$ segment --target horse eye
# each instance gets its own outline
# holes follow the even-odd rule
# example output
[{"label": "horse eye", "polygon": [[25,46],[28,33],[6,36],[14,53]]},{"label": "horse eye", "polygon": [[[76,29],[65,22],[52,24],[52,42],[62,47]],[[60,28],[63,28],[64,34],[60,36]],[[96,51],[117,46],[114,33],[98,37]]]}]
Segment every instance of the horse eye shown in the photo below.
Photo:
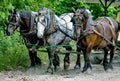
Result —
[{"label": "horse eye", "polygon": [[41,15],[41,13],[38,13],[38,15]]}]

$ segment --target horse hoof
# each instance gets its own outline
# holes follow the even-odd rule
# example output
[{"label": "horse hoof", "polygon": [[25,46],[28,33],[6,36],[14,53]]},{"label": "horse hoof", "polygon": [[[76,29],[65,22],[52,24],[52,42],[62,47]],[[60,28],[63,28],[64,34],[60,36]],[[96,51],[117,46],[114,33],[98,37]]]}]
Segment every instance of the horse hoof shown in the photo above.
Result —
[{"label": "horse hoof", "polygon": [[87,70],[82,70],[82,74],[83,73]]},{"label": "horse hoof", "polygon": [[104,63],[103,66],[104,66],[104,70],[107,71],[109,68],[109,64],[108,63]]},{"label": "horse hoof", "polygon": [[65,62],[64,65],[64,70],[67,70],[69,68],[70,64]]},{"label": "horse hoof", "polygon": [[75,69],[80,69],[80,65],[75,65],[74,69],[77,70]]},{"label": "horse hoof", "polygon": [[49,73],[53,74],[54,70],[53,72],[53,68],[48,68],[46,72]]},{"label": "horse hoof", "polygon": [[42,66],[41,65],[42,63],[40,59],[38,58],[36,58],[35,61],[36,65]]},{"label": "horse hoof", "polygon": [[88,68],[83,68],[82,73],[86,72]]},{"label": "horse hoof", "polygon": [[60,66],[54,66],[54,71],[58,71],[60,68]]},{"label": "horse hoof", "polygon": [[85,65],[82,71],[83,74],[85,72],[85,70],[86,72],[89,67],[92,71],[92,67],[91,64],[86,64],[88,65]]},{"label": "horse hoof", "polygon": [[106,67],[105,65],[104,70],[107,71],[108,69],[107,65]]},{"label": "horse hoof", "polygon": [[112,64],[109,64],[109,67],[112,71],[113,69],[113,68]]}]

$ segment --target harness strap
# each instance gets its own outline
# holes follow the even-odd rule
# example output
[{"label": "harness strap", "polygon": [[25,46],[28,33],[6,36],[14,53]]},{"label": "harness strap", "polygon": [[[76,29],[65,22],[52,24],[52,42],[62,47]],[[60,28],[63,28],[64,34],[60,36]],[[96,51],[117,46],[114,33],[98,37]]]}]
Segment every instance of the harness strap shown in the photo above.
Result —
[{"label": "harness strap", "polygon": [[94,32],[102,37],[103,37],[104,41],[105,39],[106,41],[114,46],[116,45],[112,43],[112,42],[105,38],[105,37],[95,30],[93,30]]},{"label": "harness strap", "polygon": [[[115,46],[115,43],[112,42],[107,39],[105,39],[107,38],[103,36],[105,35],[103,35],[94,29],[92,28],[91,30],[95,33],[102,37],[103,39],[114,46]],[[85,33],[90,30],[88,29],[86,30],[85,30],[82,36],[80,36],[79,40],[81,40],[86,36],[89,34],[91,34],[93,32],[89,33]],[[105,28],[103,26],[104,30],[105,32]]]},{"label": "harness strap", "polygon": [[105,28],[103,26],[102,21],[100,24],[102,25],[103,31],[103,37],[102,37],[103,39],[102,38],[98,45],[97,50],[99,48],[102,43],[101,42],[105,39],[103,38],[105,36]]},{"label": "harness strap", "polygon": [[105,17],[110,23],[113,29],[115,28],[113,24],[113,23],[109,17]]},{"label": "harness strap", "polygon": [[[66,32],[68,32],[67,29],[67,24],[65,24],[66,26],[65,25],[66,29]],[[60,18],[62,19],[66,22],[64,23],[67,23],[65,19],[64,18]],[[60,25],[61,25],[61,24],[60,23]]]},{"label": "harness strap", "polygon": [[60,31],[64,34],[66,34],[64,35],[74,40],[76,40],[76,39],[72,37],[60,29],[60,27],[58,27]]},{"label": "harness strap", "polygon": [[110,22],[111,26],[109,27],[112,33],[113,37],[113,41],[112,41],[115,46],[115,38],[116,40],[115,36],[115,32],[113,31],[115,31],[115,27],[114,27],[113,23],[109,17],[106,17],[106,19]]}]

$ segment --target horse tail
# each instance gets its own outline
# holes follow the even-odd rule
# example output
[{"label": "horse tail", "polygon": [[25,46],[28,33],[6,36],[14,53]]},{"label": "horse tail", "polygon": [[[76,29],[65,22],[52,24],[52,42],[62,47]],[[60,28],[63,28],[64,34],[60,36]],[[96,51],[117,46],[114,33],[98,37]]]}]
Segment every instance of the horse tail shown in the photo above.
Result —
[{"label": "horse tail", "polygon": [[120,32],[120,22],[118,22],[118,29]]}]

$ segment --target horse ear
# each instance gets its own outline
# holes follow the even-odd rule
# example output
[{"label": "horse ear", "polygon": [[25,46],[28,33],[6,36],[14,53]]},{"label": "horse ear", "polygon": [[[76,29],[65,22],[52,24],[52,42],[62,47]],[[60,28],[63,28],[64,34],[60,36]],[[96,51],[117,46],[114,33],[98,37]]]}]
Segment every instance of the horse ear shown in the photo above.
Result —
[{"label": "horse ear", "polygon": [[84,10],[83,14],[85,18],[88,18],[89,17],[89,13],[85,10]]},{"label": "horse ear", "polygon": [[10,13],[12,14],[13,12],[14,11],[10,9],[9,12]]},{"label": "horse ear", "polygon": [[72,11],[75,12],[76,11],[74,7],[72,7]]},{"label": "horse ear", "polygon": [[17,10],[18,9],[14,9],[14,14],[16,14]]}]

